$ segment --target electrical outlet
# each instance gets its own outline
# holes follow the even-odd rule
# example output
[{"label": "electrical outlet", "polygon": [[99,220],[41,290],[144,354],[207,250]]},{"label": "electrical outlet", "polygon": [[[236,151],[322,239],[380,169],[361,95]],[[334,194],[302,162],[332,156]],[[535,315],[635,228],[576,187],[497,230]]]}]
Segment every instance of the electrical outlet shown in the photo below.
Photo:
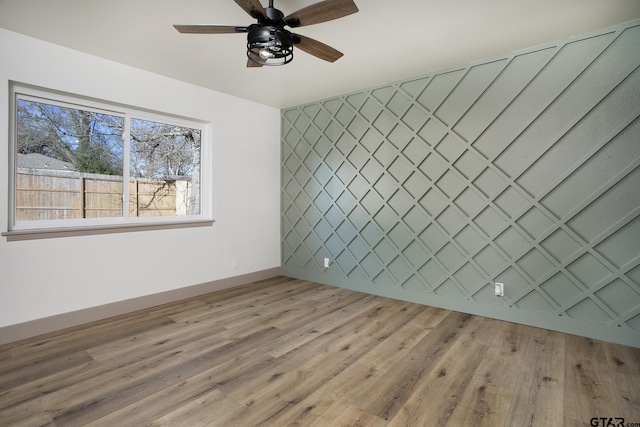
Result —
[{"label": "electrical outlet", "polygon": [[324,258],[324,268],[329,268],[330,264],[330,259],[328,258]]},{"label": "electrical outlet", "polygon": [[238,269],[239,265],[238,260],[237,258],[233,258],[232,261],[232,268],[234,269]]},{"label": "electrical outlet", "polygon": [[495,295],[500,297],[504,296],[504,284],[502,283],[495,283]]}]

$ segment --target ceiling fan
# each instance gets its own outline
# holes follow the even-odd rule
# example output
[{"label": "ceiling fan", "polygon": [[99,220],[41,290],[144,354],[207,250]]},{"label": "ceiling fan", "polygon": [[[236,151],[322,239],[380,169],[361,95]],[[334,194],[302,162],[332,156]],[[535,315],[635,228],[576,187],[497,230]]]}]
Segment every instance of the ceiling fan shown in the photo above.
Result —
[{"label": "ceiling fan", "polygon": [[359,11],[353,0],[325,0],[306,7],[286,16],[273,6],[273,0],[269,0],[269,6],[265,8],[260,4],[259,0],[233,0],[258,22],[247,26],[197,25],[173,25],[181,33],[204,34],[247,33],[247,67],[261,67],[265,65],[283,65],[289,63],[293,58],[293,46],[328,62],[334,62],[344,55],[330,46],[308,37],[294,33],[284,28],[287,26],[292,28],[320,23],[340,18]]}]

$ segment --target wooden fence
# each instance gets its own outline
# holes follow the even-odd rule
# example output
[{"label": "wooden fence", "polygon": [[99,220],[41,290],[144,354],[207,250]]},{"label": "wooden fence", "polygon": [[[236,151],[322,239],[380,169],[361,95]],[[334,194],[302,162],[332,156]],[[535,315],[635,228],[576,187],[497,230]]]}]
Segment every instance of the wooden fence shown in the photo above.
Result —
[{"label": "wooden fence", "polygon": [[[16,221],[85,218],[95,218],[118,217],[123,216],[122,177],[96,174],[84,174],[75,172],[23,169],[19,169],[16,178]],[[186,214],[189,199],[190,181],[164,181],[132,179],[129,186],[129,216],[173,216]]]}]

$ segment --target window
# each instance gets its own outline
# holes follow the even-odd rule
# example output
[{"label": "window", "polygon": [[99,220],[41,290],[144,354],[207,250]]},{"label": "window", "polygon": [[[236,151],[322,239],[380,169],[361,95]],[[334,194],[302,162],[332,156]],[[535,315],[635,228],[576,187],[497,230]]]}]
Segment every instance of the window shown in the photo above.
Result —
[{"label": "window", "polygon": [[11,148],[13,153],[10,166],[10,231],[81,228],[85,229],[98,228],[211,221],[209,190],[207,184],[210,180],[207,124],[199,121],[146,111],[15,84],[12,88]]}]

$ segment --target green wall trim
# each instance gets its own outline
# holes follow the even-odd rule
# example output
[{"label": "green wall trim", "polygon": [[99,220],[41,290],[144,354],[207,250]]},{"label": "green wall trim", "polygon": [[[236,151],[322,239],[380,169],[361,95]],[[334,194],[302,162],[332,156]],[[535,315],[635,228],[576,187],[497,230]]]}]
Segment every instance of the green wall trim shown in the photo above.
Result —
[{"label": "green wall trim", "polygon": [[[282,117],[282,274],[366,292],[640,347],[640,72],[640,20],[516,53],[283,110]],[[505,297],[493,296],[493,282],[505,283]],[[330,268],[323,268],[323,258],[331,259]]]}]

